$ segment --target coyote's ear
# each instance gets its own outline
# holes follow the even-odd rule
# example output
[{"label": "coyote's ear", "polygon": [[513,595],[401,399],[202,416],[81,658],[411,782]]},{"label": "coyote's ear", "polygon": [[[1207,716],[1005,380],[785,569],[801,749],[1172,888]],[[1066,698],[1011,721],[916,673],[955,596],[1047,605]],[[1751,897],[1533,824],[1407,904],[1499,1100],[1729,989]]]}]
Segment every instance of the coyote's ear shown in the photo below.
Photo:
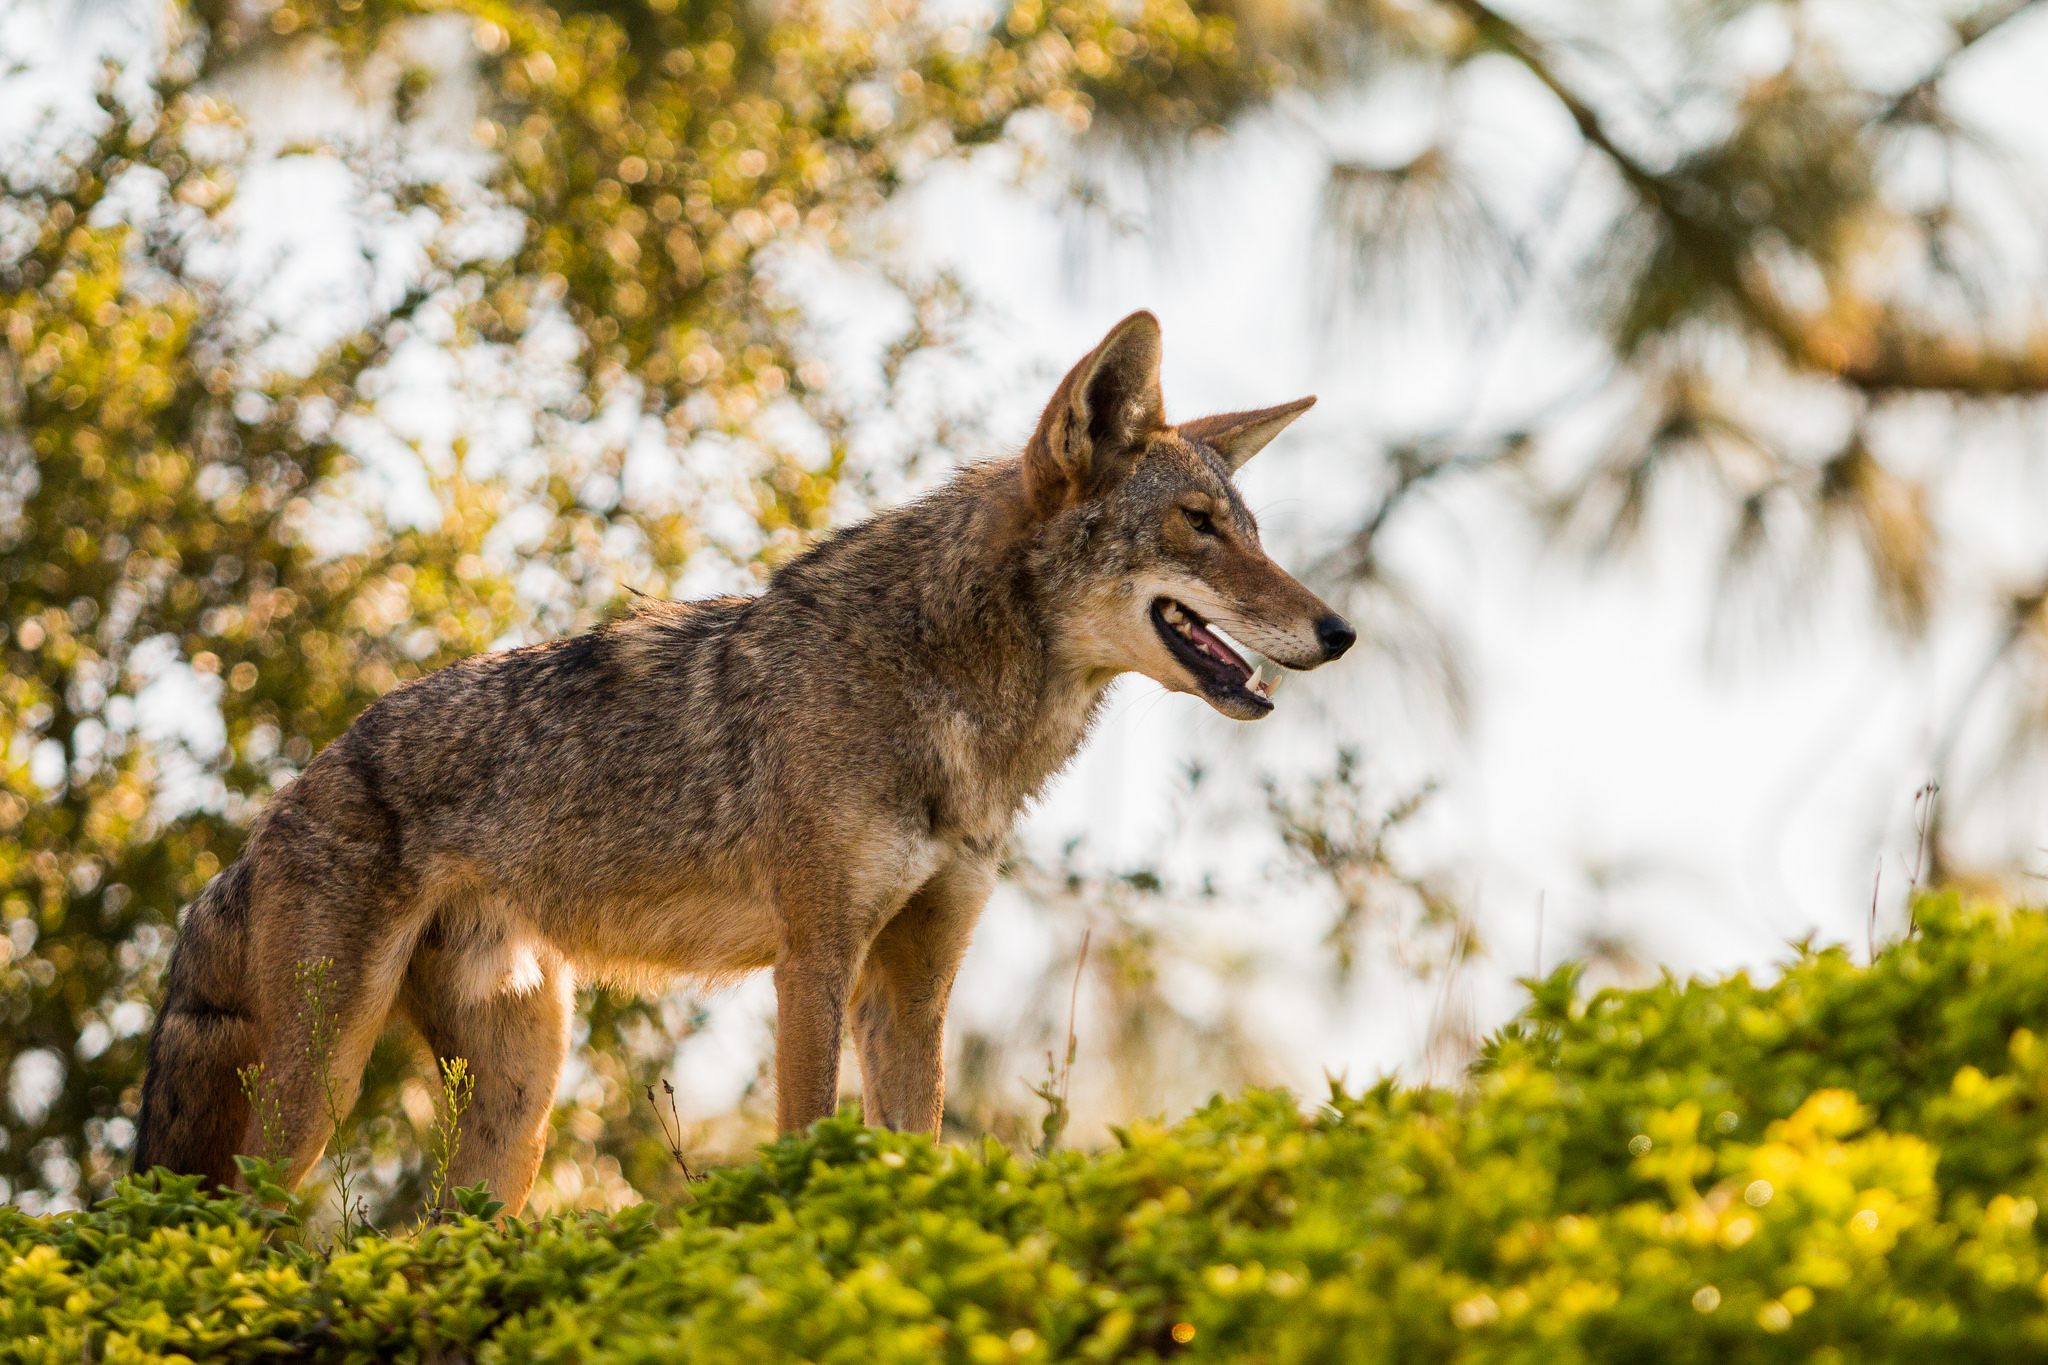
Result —
[{"label": "coyote's ear", "polygon": [[1050,512],[1100,490],[1126,467],[1147,436],[1163,426],[1159,376],[1162,337],[1157,319],[1148,311],[1138,311],[1118,323],[1098,346],[1065,376],[1047,406],[1024,454],[1026,480],[1034,505]]},{"label": "coyote's ear", "polygon": [[1313,395],[1284,404],[1258,410],[1213,415],[1180,425],[1178,429],[1183,437],[1210,447],[1220,455],[1233,473],[1317,401]]}]

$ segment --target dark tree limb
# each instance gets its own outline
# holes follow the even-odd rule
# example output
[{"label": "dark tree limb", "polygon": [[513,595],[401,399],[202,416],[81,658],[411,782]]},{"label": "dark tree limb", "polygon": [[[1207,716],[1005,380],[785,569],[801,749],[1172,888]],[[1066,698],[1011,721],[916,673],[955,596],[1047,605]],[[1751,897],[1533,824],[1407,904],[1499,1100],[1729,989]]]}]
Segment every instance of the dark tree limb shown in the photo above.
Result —
[{"label": "dark tree limb", "polygon": [[[1704,191],[1679,172],[1659,172],[1617,141],[1595,108],[1560,75],[1541,40],[1483,0],[1443,0],[1472,25],[1478,41],[1519,63],[1559,102],[1587,143],[1606,159],[1645,208],[1663,218],[1679,239],[1694,246],[1693,254],[1743,320],[1796,368],[1832,377],[1870,394],[1930,392],[1984,400],[2048,394],[2048,321],[2034,336],[2007,348],[1923,327],[1895,317],[1869,328],[1850,332],[1822,317],[1800,313],[1785,303],[1750,253],[1747,235],[1726,221]],[[1959,45],[1894,101],[1923,100],[1957,57],[2040,1],[2005,0],[1958,24]]]}]

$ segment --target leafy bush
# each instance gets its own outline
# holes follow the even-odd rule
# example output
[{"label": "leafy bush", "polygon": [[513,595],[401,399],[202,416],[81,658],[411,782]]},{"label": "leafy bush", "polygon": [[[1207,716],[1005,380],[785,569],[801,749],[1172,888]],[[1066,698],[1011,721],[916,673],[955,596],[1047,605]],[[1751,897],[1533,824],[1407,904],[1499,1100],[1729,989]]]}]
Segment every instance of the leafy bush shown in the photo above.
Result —
[{"label": "leafy bush", "polygon": [[1454,1091],[1382,1085],[1304,1116],[1293,1098],[1270,1092],[1214,1103],[1174,1127],[1136,1126],[1110,1151],[1026,1160],[993,1145],[948,1149],[837,1118],[707,1178],[691,1207],[496,1223],[465,1216],[319,1254],[294,1241],[280,1213],[161,1176],[127,1182],[92,1213],[43,1219],[0,1210],[0,1355],[23,1360],[303,1357],[332,1360],[977,1362],[1202,1357],[1254,1361],[1892,1359],[2037,1357],[2048,1351],[2048,1246],[2039,1212],[2048,1175],[2048,917],[1925,902],[1919,934],[1862,968],[1839,950],[1806,951],[1770,986],[1729,978],[1578,997],[1570,968],[1536,985],[1531,1007],[1489,1044],[1469,1085]]}]

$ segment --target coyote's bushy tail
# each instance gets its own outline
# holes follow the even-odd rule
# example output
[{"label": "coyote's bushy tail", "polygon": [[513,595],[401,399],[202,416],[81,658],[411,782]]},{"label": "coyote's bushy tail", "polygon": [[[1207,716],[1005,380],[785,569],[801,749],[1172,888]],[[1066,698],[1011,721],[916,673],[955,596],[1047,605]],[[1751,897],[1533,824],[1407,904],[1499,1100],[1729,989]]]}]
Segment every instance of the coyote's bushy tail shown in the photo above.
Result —
[{"label": "coyote's bushy tail", "polygon": [[249,927],[249,880],[247,864],[238,862],[216,877],[190,905],[169,967],[167,989],[150,1045],[133,1164],[138,1173],[160,1165],[180,1173],[207,1175],[216,1185],[228,1186],[238,1174],[234,1159],[245,1132],[250,1110],[241,1088],[240,1069],[257,1058],[253,986],[244,968]]}]

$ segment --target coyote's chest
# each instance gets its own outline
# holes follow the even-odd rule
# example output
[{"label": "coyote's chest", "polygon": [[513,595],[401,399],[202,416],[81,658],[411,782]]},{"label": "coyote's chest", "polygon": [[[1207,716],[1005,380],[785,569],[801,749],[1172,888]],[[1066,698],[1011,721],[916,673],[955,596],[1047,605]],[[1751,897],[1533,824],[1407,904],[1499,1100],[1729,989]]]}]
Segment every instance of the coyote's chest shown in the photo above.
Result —
[{"label": "coyote's chest", "polygon": [[1075,688],[1045,699],[1029,724],[1014,729],[994,725],[964,709],[944,713],[933,728],[932,741],[938,760],[941,787],[934,802],[933,833],[986,853],[1000,845],[1023,810],[1079,750],[1100,703],[1104,688]]}]

